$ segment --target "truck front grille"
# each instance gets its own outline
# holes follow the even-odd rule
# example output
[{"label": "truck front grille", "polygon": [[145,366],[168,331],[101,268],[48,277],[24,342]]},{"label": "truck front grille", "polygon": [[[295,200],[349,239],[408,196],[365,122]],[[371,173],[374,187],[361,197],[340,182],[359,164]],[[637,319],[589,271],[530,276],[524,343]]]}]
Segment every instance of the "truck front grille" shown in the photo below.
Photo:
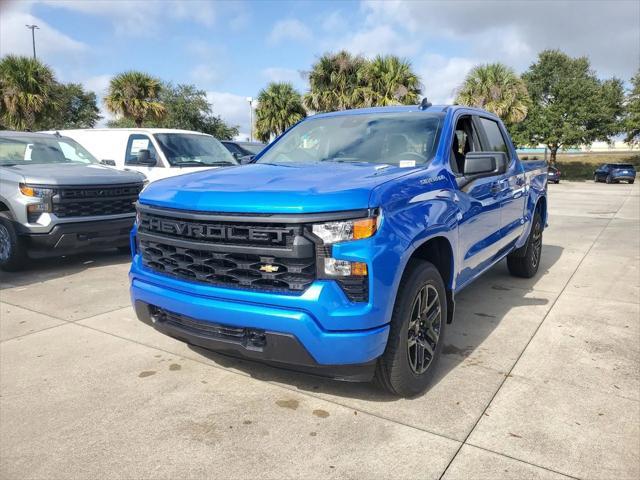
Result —
[{"label": "truck front grille", "polygon": [[206,216],[172,211],[153,213],[141,208],[139,214],[138,237],[143,266],[159,274],[199,283],[249,290],[266,291],[290,294],[300,294],[307,289],[316,278],[316,256],[313,242],[304,236],[304,226],[299,224],[294,225],[246,222],[239,215],[237,221],[216,221]]},{"label": "truck front grille", "polygon": [[54,214],[61,218],[99,216],[122,214],[135,212],[135,203],[142,188],[143,184],[127,184],[125,185],[116,185],[88,187],[56,187],[56,192],[53,198],[52,210]]},{"label": "truck front grille", "polygon": [[315,258],[286,258],[247,253],[227,253],[211,249],[186,248],[165,243],[140,239],[140,249],[144,266],[159,273],[182,279],[222,286],[268,291],[301,293],[315,280]]}]

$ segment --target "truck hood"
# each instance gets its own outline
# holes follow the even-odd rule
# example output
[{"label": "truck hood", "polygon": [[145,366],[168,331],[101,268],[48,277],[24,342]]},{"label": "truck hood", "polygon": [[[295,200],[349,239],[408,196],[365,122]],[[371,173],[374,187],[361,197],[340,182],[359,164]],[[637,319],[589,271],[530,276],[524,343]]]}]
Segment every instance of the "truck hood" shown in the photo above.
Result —
[{"label": "truck hood", "polygon": [[136,172],[130,172],[120,171],[110,167],[94,164],[68,163],[52,164],[17,165],[5,168],[14,174],[22,175],[25,183],[39,185],[79,185],[83,186],[94,185],[104,185],[124,183],[138,183],[143,181],[143,176]]},{"label": "truck hood", "polygon": [[415,170],[415,168],[404,168],[364,163],[327,163],[304,166],[294,165],[252,164],[190,174],[154,182],[145,189],[140,198],[141,203],[166,208],[213,212],[248,213],[314,213],[368,208],[371,191],[379,185]]}]

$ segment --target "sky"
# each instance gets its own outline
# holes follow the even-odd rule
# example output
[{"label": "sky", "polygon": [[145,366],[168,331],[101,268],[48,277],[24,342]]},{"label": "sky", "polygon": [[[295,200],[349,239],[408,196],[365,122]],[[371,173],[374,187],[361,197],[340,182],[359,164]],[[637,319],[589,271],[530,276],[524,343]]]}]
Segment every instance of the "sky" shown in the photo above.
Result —
[{"label": "sky", "polygon": [[628,82],[640,66],[640,0],[562,1],[487,1],[465,0],[439,1],[300,1],[108,0],[0,0],[0,54],[32,54],[31,32],[24,25],[37,23],[36,44],[38,58],[53,68],[59,82],[77,82],[96,92],[101,101],[111,76],[125,70],[142,70],[168,82],[193,84],[207,92],[215,113],[240,129],[242,139],[248,136],[250,126],[248,97],[254,97],[271,81],[290,81],[302,94],[308,89],[305,73],[322,53],[343,49],[370,57],[379,54],[396,54],[409,60],[421,79],[424,94],[434,103],[450,103],[468,71],[477,64],[499,61],[511,66],[519,73],[524,72],[544,48],[557,48],[573,56],[588,56],[600,78],[615,76]]}]

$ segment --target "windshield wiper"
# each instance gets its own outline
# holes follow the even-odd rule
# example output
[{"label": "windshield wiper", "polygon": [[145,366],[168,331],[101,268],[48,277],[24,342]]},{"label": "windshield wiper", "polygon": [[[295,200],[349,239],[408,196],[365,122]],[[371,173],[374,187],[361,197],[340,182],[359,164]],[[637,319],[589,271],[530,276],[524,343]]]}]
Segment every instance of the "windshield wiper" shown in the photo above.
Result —
[{"label": "windshield wiper", "polygon": [[219,161],[217,162],[207,163],[203,165],[211,166],[215,166],[232,165],[238,165],[238,164],[228,161]]}]

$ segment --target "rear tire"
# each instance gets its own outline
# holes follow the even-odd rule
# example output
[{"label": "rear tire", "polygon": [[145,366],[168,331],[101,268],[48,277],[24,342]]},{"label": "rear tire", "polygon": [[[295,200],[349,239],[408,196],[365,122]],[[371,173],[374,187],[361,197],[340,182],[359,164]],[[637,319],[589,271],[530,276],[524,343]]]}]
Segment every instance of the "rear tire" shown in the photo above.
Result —
[{"label": "rear tire", "polygon": [[524,278],[531,278],[537,273],[541,259],[542,253],[542,238],[543,228],[541,214],[537,211],[534,215],[532,227],[529,236],[525,245],[507,256],[507,265],[510,273],[514,276]]},{"label": "rear tire", "polygon": [[9,271],[17,271],[24,268],[27,262],[27,258],[26,251],[23,240],[17,234],[12,222],[5,218],[0,218],[0,270]]},{"label": "rear tire", "polygon": [[441,275],[435,266],[429,262],[416,260],[410,262],[400,284],[392,316],[389,335],[385,352],[378,360],[375,377],[376,381],[391,394],[404,397],[411,397],[423,393],[428,387],[433,377],[442,348],[447,320],[447,303],[445,287]]},{"label": "rear tire", "polygon": [[634,180],[630,180],[629,183],[630,184],[634,184]]}]

